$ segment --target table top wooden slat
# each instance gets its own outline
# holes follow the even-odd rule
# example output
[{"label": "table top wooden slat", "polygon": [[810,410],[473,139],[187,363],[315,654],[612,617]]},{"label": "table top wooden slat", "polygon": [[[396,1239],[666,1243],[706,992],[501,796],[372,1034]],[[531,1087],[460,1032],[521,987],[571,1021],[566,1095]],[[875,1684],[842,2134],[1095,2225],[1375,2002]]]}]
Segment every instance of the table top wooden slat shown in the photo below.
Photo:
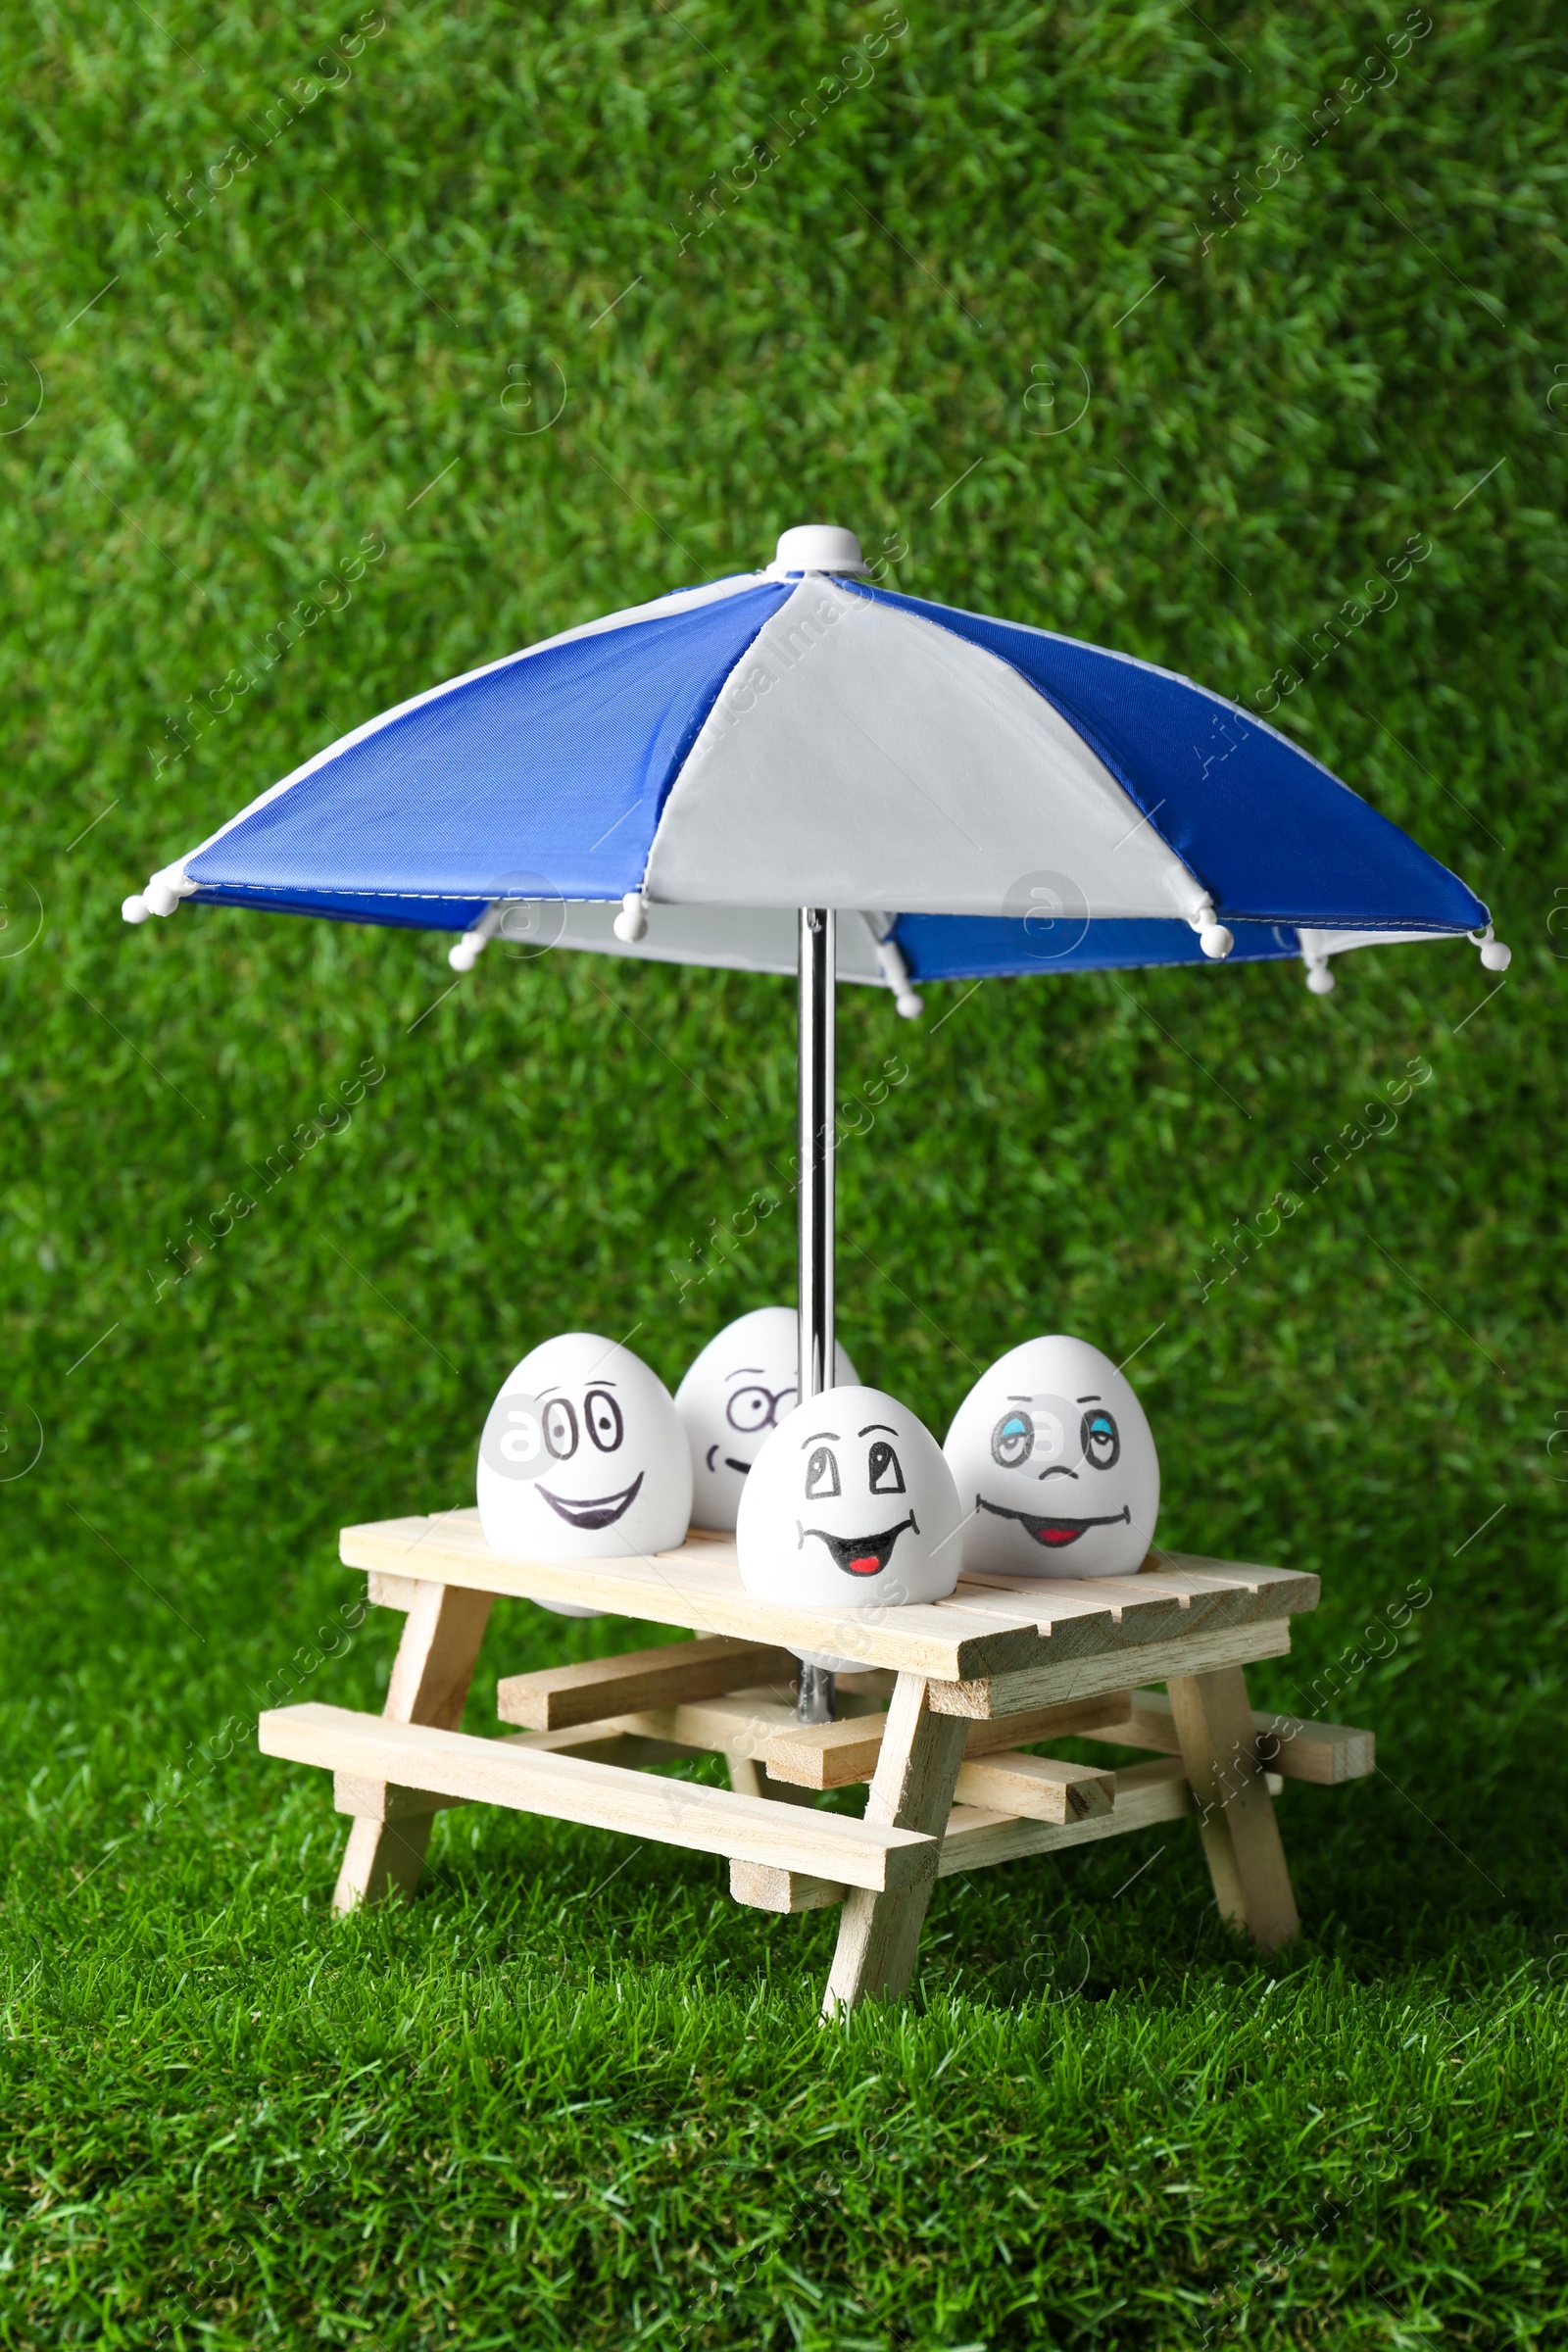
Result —
[{"label": "table top wooden slat", "polygon": [[535,1599],[567,1600],[642,1620],[853,1657],[864,1664],[956,1682],[1116,1650],[1310,1609],[1317,1603],[1318,1579],[1298,1572],[1165,1554],[1160,1567],[1127,1579],[965,1578],[947,1601],[877,1609],[786,1606],[757,1600],[741,1586],[733,1537],[695,1529],[676,1551],[591,1562],[521,1560],[498,1555],[485,1542],[474,1508],[344,1528],[339,1552],[346,1565],[382,1574]]}]

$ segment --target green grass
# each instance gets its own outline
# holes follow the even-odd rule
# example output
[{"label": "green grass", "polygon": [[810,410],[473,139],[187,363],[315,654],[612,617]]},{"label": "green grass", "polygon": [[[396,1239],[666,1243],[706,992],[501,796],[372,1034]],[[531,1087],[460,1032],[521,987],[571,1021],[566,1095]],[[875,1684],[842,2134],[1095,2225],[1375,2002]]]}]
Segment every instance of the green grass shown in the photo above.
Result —
[{"label": "green grass", "polygon": [[[1561,18],[1542,6],[1451,5],[1313,146],[1312,114],[1405,19],[1362,10],[1019,5],[922,12],[791,147],[788,117],[886,11],[402,5],[357,52],[328,14],[31,0],[0,25],[3,668],[4,1543],[0,1560],[0,2343],[130,2346],[1544,2347],[1565,2341],[1563,1457],[1564,894],[1564,381]],[[254,1717],[291,1661],[316,1695],[374,1704],[397,1628],[356,1615],[339,1524],[466,1499],[484,1405],[524,1347],[569,1325],[625,1333],[670,1382],[720,1322],[792,1287],[787,1211],[727,1257],[710,1248],[790,1149],[792,1014],[783,983],[491,953],[452,994],[439,941],[208,912],[126,930],[120,898],[315,747],[411,691],[600,611],[767,558],[778,529],[813,515],[856,525],[906,588],[1073,630],[1252,697],[1415,531],[1433,552],[1277,718],[1475,884],[1516,951],[1500,995],[1464,948],[1359,957],[1324,1002],[1286,967],[938,988],[919,1028],[855,994],[840,1026],[850,1086],[899,1053],[909,1073],[842,1161],[842,1331],[861,1369],[943,1428],[978,1365],[1036,1329],[1077,1330],[1135,1365],[1165,1465],[1165,1542],[1320,1571],[1325,1598],[1257,1693],[1377,1728],[1380,1776],[1281,1800],[1306,1932],[1271,1965],[1228,1940],[1186,1831],[945,1884],[932,1908],[917,2004],[824,2034],[813,2016],[834,1924],[737,1911],[717,1863],[489,1811],[441,1818],[426,1894],[397,1915],[330,1922],[338,1828],[322,1778],[257,1758]],[[172,1290],[170,1254],[371,1055],[385,1079]],[[489,1729],[493,1675],[625,1642],[509,1603],[488,1638],[468,1720]],[[1311,1160],[1419,1057],[1432,1078],[1315,1192]],[[1204,1299],[1217,1243],[1290,1188],[1301,1207]],[[699,237],[689,200],[766,138],[778,157]],[[1295,139],[1299,158],[1224,237],[1213,197]],[[334,39],[351,64],[281,131],[277,101]],[[189,182],[244,139],[254,160],[200,211]],[[349,603],[317,583],[380,541]]]}]

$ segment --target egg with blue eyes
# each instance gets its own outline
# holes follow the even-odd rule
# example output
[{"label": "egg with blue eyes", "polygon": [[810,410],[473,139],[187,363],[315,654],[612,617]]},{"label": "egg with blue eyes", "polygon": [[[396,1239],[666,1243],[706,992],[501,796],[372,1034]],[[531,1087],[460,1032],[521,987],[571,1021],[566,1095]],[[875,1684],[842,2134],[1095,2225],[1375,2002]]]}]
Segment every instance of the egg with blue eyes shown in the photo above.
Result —
[{"label": "egg with blue eyes", "polygon": [[1072,1578],[1130,1575],[1141,1567],[1152,1544],[1159,1503],[1159,1460],[1147,1418],[1129,1382],[1102,1351],[1080,1339],[1057,1334],[1025,1342],[992,1364],[968,1394],[953,1422],[944,1448],[966,1517],[962,1538],[964,1569]]},{"label": "egg with blue eyes", "polygon": [[868,1608],[933,1601],[952,1593],[959,1571],[959,1506],[954,1480],[935,1438],[906,1406],[884,1393],[857,1385],[832,1389],[786,1413],[765,1441],[744,1484],[737,1519],[737,1553],[745,1589],[764,1600],[810,1606]]},{"label": "egg with blue eyes", "polygon": [[[694,1480],[693,1524],[704,1529],[734,1530],[744,1486],[762,1444],[797,1401],[799,1319],[795,1309],[770,1305],[751,1311],[730,1324],[702,1349],[682,1379],[674,1400],[690,1439]],[[836,1382],[854,1385],[859,1378],[845,1349],[836,1348]]]}]

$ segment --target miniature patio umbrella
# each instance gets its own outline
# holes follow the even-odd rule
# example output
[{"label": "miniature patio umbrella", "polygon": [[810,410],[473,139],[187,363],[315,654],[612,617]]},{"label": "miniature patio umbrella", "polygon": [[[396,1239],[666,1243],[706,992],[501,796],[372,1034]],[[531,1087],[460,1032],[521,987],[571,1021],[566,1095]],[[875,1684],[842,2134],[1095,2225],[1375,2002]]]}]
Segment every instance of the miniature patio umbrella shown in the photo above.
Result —
[{"label": "miniature patio umbrella", "polygon": [[901,595],[870,583],[853,533],[812,525],[784,532],[773,564],[600,618],[413,698],[319,752],[122,905],[127,921],[172,913],[181,901],[460,932],[449,960],[465,970],[496,932],[549,946],[800,976],[800,1375],[803,1399],[830,1385],[833,1350],[834,987],[839,978],[891,988],[902,1013],[919,1012],[915,982],[1000,974],[1300,957],[1317,992],[1335,986],[1328,959],[1355,945],[1470,934],[1492,970],[1509,960],[1473,892],[1294,743],[1225,699],[1153,665],[1045,631]]}]

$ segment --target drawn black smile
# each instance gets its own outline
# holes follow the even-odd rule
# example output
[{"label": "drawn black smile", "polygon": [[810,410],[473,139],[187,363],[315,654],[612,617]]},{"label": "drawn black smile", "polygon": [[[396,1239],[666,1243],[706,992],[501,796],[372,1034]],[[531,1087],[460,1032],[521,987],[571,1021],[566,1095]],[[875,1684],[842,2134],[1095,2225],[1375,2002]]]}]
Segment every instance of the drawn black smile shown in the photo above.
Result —
[{"label": "drawn black smile", "polygon": [[884,1533],[857,1538],[840,1538],[818,1529],[806,1529],[798,1523],[798,1547],[802,1547],[808,1536],[815,1536],[824,1543],[838,1567],[846,1573],[857,1576],[869,1576],[881,1572],[887,1565],[899,1536],[907,1529],[919,1533],[914,1515],[911,1511],[905,1519]]},{"label": "drawn black smile", "polygon": [[1098,1517],[1072,1518],[1041,1516],[993,1504],[977,1494],[976,1509],[1017,1521],[1034,1542],[1046,1547],[1058,1548],[1071,1544],[1089,1529],[1103,1525],[1130,1524],[1130,1506],[1125,1506],[1120,1513]]},{"label": "drawn black smile", "polygon": [[634,1482],[626,1489],[606,1497],[578,1499],[560,1497],[541,1485],[538,1490],[556,1513],[571,1526],[584,1531],[600,1531],[617,1521],[635,1500],[643,1483],[644,1474],[640,1472]]}]

